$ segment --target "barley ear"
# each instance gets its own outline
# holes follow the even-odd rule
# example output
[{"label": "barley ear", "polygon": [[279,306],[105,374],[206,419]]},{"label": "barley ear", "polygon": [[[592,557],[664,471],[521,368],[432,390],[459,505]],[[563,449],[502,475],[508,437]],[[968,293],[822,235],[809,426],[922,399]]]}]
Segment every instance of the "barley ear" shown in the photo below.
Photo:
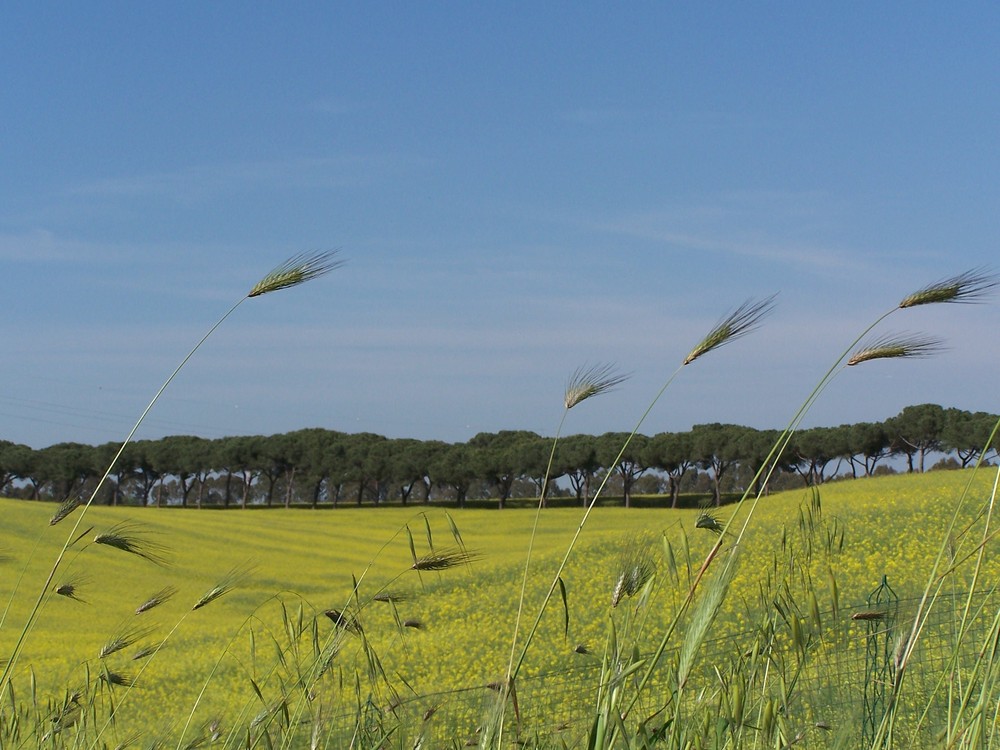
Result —
[{"label": "barley ear", "polygon": [[629,375],[618,373],[612,364],[599,364],[592,366],[579,368],[572,373],[568,381],[564,394],[564,405],[567,410],[572,408],[581,402],[591,397],[610,391],[628,379]]},{"label": "barley ear", "polygon": [[137,556],[162,567],[167,565],[169,552],[167,547],[152,540],[145,534],[139,531],[141,524],[135,522],[125,521],[117,524],[106,531],[95,536],[93,542],[100,545],[111,547]]},{"label": "barley ear", "polygon": [[758,302],[750,298],[716,324],[716,326],[691,351],[683,361],[684,365],[690,364],[697,359],[714,350],[753,331],[766,316],[773,310],[776,295],[772,295]]},{"label": "barley ear", "polygon": [[77,498],[70,498],[61,503],[55,514],[52,517],[49,522],[49,526],[54,526],[67,517],[78,507],[81,505],[81,501]]},{"label": "barley ear", "polygon": [[388,591],[384,591],[375,594],[372,598],[375,601],[386,603],[397,603],[406,601],[411,598],[407,595]]},{"label": "barley ear", "polygon": [[136,681],[134,677],[126,674],[112,671],[105,668],[99,676],[100,680],[113,687],[118,686],[129,688],[133,687]]},{"label": "barley ear", "polygon": [[361,633],[361,626],[357,618],[341,610],[335,609],[326,609],[323,614],[331,620],[337,627],[350,632]]},{"label": "barley ear", "polygon": [[931,356],[938,353],[944,349],[942,343],[936,339],[906,334],[899,335],[889,334],[880,337],[861,347],[848,360],[847,365],[852,366],[875,359],[900,358],[918,358]]},{"label": "barley ear", "polygon": [[343,261],[336,258],[336,251],[307,254],[300,254],[290,258],[272,270],[253,286],[246,297],[254,297],[295,286],[319,277],[343,265]]},{"label": "barley ear", "polygon": [[721,534],[724,530],[724,526],[720,520],[708,511],[703,509],[696,520],[695,527],[705,529],[716,534]]},{"label": "barley ear", "polygon": [[98,658],[104,659],[110,655],[131,647],[133,645],[147,636],[152,632],[153,628],[149,627],[137,627],[126,623],[119,627],[112,635],[99,651]]},{"label": "barley ear", "polygon": [[243,583],[251,574],[253,568],[247,567],[238,567],[233,569],[220,579],[218,583],[202,595],[192,607],[192,611],[197,610],[211,603],[225,595]]},{"label": "barley ear", "polygon": [[435,553],[431,553],[416,559],[411,569],[417,571],[443,571],[461,565],[467,565],[480,556],[476,553],[461,549],[451,549]]},{"label": "barley ear", "polygon": [[160,590],[151,596],[135,609],[135,614],[138,615],[146,612],[164,603],[174,596],[177,592],[176,588],[171,585]]},{"label": "barley ear", "polygon": [[80,597],[80,588],[90,582],[89,576],[84,575],[72,575],[52,590],[57,595],[83,603],[87,602]]},{"label": "barley ear", "polygon": [[680,691],[686,684],[697,656],[702,647],[711,625],[719,611],[736,571],[735,560],[738,548],[733,547],[721,570],[711,579],[694,609],[678,654],[676,690]]},{"label": "barley ear", "polygon": [[647,539],[632,537],[626,540],[621,550],[617,564],[615,580],[612,591],[611,607],[616,608],[625,597],[632,597],[639,593],[643,588],[654,576],[656,568]]},{"label": "barley ear", "polygon": [[907,296],[897,306],[903,309],[921,305],[943,303],[969,303],[978,302],[998,284],[997,276],[989,272],[984,268],[980,267],[929,285]]}]

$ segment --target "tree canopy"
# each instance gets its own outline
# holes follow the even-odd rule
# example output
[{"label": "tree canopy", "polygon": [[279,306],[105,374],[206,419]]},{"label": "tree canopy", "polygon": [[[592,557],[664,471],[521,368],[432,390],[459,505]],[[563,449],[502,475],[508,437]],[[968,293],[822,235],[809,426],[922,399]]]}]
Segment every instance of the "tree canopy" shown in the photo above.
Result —
[{"label": "tree canopy", "polygon": [[[213,439],[182,435],[132,442],[117,460],[100,495],[100,502],[182,506],[319,505],[447,502],[463,506],[471,500],[492,499],[502,510],[513,497],[553,498],[561,494],[586,504],[600,481],[606,484],[605,496],[616,496],[628,507],[637,491],[666,494],[675,508],[683,491],[704,492],[717,504],[726,492],[742,492],[769,458],[780,433],[731,424],[697,424],[687,431],[647,435],[612,432],[600,436],[567,435],[553,447],[552,439],[524,430],[482,432],[463,443],[411,439],[391,439],[372,433],[351,434],[317,427],[269,436],[238,436]],[[793,435],[771,478],[771,483],[817,485],[835,476],[866,476],[882,470],[893,459],[912,473],[926,470],[929,456],[939,456],[939,464],[962,467],[998,456],[998,441],[989,442],[999,418],[990,414],[924,404],[908,407],[885,422],[806,428]],[[0,493],[14,497],[63,501],[91,492],[120,446],[59,443],[39,450],[0,439]]]}]

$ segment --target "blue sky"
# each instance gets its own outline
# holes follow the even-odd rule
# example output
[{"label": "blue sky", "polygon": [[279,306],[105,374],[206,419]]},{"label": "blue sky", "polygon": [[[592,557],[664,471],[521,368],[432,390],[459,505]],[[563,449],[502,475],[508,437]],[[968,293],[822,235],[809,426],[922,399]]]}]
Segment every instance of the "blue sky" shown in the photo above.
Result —
[{"label": "blue sky", "polygon": [[[636,3],[621,7],[592,3],[302,3],[256,7],[241,3],[8,3],[0,7],[0,265],[3,291],[0,437],[39,447],[68,439],[96,443],[120,439],[175,364],[219,316],[272,267],[297,252],[338,249],[347,265],[304,287],[248,301],[200,351],[149,416],[140,436],[266,434],[313,426],[454,441],[500,429],[556,430],[566,378],[579,365],[609,361],[633,375],[619,390],[574,409],[568,432],[629,430],[662,383],[716,320],[747,298],[778,293],[778,307],[758,332],[687,367],[642,427],[649,434],[715,421],[782,427],[838,354],[867,323],[919,287],[977,266],[999,270],[1000,224],[1000,10],[993,4]],[[1000,299],[989,304],[917,309],[892,317],[880,330],[934,335],[949,347],[935,359],[870,363],[839,374],[806,422],[829,424],[889,418],[906,405],[927,402],[995,413]]]}]

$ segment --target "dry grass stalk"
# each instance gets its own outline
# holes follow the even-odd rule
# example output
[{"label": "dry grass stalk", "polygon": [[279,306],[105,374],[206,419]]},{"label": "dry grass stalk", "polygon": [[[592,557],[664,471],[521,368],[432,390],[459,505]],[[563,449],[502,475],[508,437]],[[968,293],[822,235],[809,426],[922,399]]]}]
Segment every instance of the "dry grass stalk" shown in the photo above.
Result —
[{"label": "dry grass stalk", "polygon": [[617,373],[614,366],[609,364],[600,364],[588,367],[582,367],[573,372],[568,381],[564,394],[564,405],[567,410],[572,408],[588,398],[610,391],[628,379],[629,375]]},{"label": "dry grass stalk", "polygon": [[856,351],[847,362],[847,366],[853,366],[870,360],[893,358],[915,358],[928,357],[938,353],[944,348],[939,340],[920,336],[887,334],[876,339]]},{"label": "dry grass stalk", "polygon": [[117,524],[108,530],[96,536],[93,541],[97,544],[114,548],[139,557],[160,566],[168,565],[169,548],[150,539],[138,531],[142,526],[135,522],[125,521]]},{"label": "dry grass stalk", "polygon": [[978,302],[998,284],[997,277],[983,268],[977,268],[935,283],[931,284],[907,296],[897,306],[902,309],[928,304],[947,303],[969,303]]},{"label": "dry grass stalk", "polygon": [[254,297],[295,286],[319,277],[343,265],[343,261],[336,259],[336,252],[320,252],[309,254],[299,254],[290,258],[272,270],[251,289],[246,297]]},{"label": "dry grass stalk", "polygon": [[231,570],[214,586],[199,598],[196,603],[192,606],[192,611],[197,610],[213,602],[227,594],[240,585],[249,577],[252,569],[245,567],[238,567]]},{"label": "dry grass stalk", "polygon": [[461,565],[470,564],[473,560],[478,558],[478,554],[462,549],[451,549],[425,555],[417,559],[410,568],[416,571],[440,571]]},{"label": "dry grass stalk", "polygon": [[172,586],[167,586],[154,594],[136,608],[135,614],[138,615],[148,611],[164,603],[174,596],[177,592],[176,588]]},{"label": "dry grass stalk", "polygon": [[687,365],[708,353],[753,331],[767,314],[773,310],[775,294],[762,300],[756,301],[749,299],[742,304],[734,311],[721,320],[684,359],[683,364]]}]

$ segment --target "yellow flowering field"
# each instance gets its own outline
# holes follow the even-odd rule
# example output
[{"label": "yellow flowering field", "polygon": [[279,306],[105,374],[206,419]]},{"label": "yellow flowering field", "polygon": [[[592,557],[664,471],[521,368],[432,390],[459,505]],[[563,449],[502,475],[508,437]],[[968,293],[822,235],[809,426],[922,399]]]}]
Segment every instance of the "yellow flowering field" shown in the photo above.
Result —
[{"label": "yellow flowering field", "polygon": [[[73,516],[50,528],[51,505],[2,500],[0,656],[9,654],[62,542],[78,537],[49,588],[62,591],[47,597],[15,670],[15,695],[24,701],[33,683],[38,706],[57,706],[76,691],[94,701],[101,690],[121,705],[107,736],[120,742],[135,735],[194,738],[227,733],[278,711],[300,712],[303,723],[350,723],[358,708],[383,711],[396,705],[439,726],[440,736],[474,731],[476,718],[490,704],[490,683],[503,678],[509,661],[534,511],[415,507],[224,511],[93,507],[72,535]],[[849,619],[885,577],[900,600],[920,595],[940,553],[946,591],[967,590],[993,477],[986,470],[893,476],[827,483],[816,496],[804,489],[762,498],[739,546],[738,566],[704,649],[730,648],[761,621],[760,601],[778,590],[793,609],[819,614],[814,631],[838,618],[840,643],[863,637],[865,622]],[[545,735],[579,739],[596,687],[596,676],[611,621],[644,654],[660,643],[705,555],[717,539],[712,531],[698,527],[698,510],[595,508],[562,578],[566,599],[557,587],[521,668],[519,713]],[[581,508],[544,509],[534,541],[520,633],[528,630],[582,514]],[[612,594],[625,549],[651,560],[656,571],[641,607],[628,597],[612,610]],[[154,561],[92,540],[120,524]],[[413,554],[450,558],[441,570],[413,570]],[[683,618],[667,649],[680,645],[691,622]],[[997,558],[987,546],[986,577],[997,578]],[[962,497],[967,498],[950,538],[945,532]],[[315,653],[324,649],[323,676],[315,680]],[[723,539],[723,551],[730,549],[737,533],[731,529]],[[138,615],[135,609],[158,598],[163,601]],[[724,522],[733,506],[712,510]]]}]

